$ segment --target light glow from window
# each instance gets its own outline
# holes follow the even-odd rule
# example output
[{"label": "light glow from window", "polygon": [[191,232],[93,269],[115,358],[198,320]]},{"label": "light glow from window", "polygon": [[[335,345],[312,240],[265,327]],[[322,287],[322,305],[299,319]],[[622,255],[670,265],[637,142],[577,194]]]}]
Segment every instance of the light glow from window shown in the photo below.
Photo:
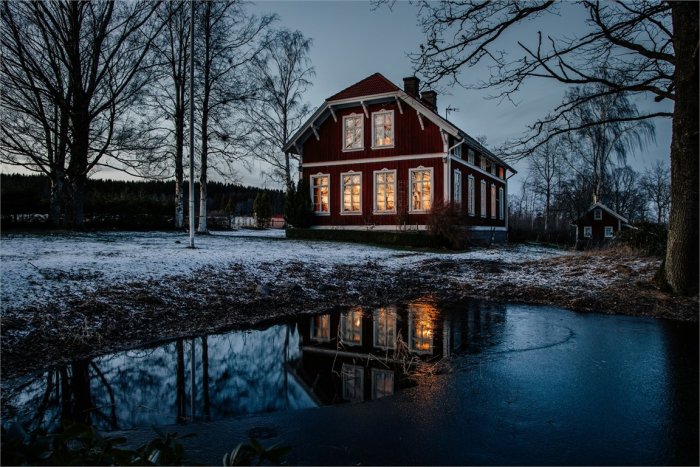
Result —
[{"label": "light glow from window", "polygon": [[342,211],[346,213],[359,213],[361,210],[361,174],[357,173],[351,174],[342,174]]},{"label": "light glow from window", "polygon": [[330,213],[329,200],[329,175],[317,175],[311,177],[312,181],[312,186],[313,208],[315,213]]},{"label": "light glow from window", "polygon": [[428,169],[411,169],[411,211],[426,211],[430,210],[432,201],[431,196],[431,185],[432,171]]},{"label": "light glow from window", "polygon": [[344,144],[343,149],[346,150],[363,149],[363,115],[352,114],[347,116],[343,117]]},{"label": "light glow from window", "polygon": [[383,171],[375,173],[375,211],[382,212],[391,212],[395,211],[395,201],[396,179],[396,175],[395,171]]},{"label": "light glow from window", "polygon": [[377,112],[372,114],[374,125],[373,127],[374,131],[373,147],[385,147],[394,145],[393,124],[393,111],[386,111],[384,112]]}]

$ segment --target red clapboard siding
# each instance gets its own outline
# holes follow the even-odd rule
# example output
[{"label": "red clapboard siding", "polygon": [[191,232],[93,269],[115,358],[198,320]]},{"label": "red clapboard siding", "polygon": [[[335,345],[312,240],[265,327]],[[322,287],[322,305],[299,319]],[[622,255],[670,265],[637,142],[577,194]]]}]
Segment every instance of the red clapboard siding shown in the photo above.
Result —
[{"label": "red clapboard siding", "polygon": [[592,209],[579,219],[576,222],[578,230],[578,238],[581,240],[585,240],[584,233],[584,226],[592,226],[592,240],[600,240],[604,239],[604,230],[605,226],[613,226],[613,234],[616,235],[619,231],[619,219],[603,209],[601,209],[602,213],[602,220],[594,220],[594,209]]},{"label": "red clapboard siding", "polygon": [[[507,213],[507,204],[504,204],[504,219],[498,218],[498,198],[496,204],[496,219],[492,218],[491,203],[491,184],[496,185],[496,194],[497,198],[499,188],[504,188],[504,197],[506,196],[505,181],[487,176],[480,172],[462,164],[452,161],[450,170],[454,173],[454,170],[459,170],[462,175],[462,204],[467,220],[467,225],[474,225],[504,227]],[[474,176],[475,190],[474,194],[475,198],[475,216],[468,215],[468,175]],[[485,180],[487,184],[486,198],[487,218],[481,217],[481,180]],[[451,198],[454,201],[454,180],[450,186]],[[508,203],[505,199],[503,203]]]}]

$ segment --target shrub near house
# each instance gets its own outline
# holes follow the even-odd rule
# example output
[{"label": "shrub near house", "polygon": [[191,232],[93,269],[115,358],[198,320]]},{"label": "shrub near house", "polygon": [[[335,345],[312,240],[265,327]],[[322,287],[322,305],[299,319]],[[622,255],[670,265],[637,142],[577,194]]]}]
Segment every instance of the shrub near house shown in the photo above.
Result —
[{"label": "shrub near house", "polygon": [[405,78],[403,91],[380,74],[376,73],[328,98],[286,145],[284,149],[301,157],[301,175],[308,184],[312,207],[311,228],[392,230],[403,229],[427,230],[433,208],[449,204],[459,205],[472,238],[488,237],[505,242],[507,229],[507,172],[516,173],[513,169],[466,133],[438,115],[435,92],[427,91],[419,95],[419,80],[414,77]]}]

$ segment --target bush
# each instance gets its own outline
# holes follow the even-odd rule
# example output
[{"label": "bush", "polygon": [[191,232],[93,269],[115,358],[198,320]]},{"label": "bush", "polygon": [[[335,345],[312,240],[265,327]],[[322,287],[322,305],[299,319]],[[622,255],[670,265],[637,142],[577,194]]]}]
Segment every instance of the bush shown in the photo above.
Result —
[{"label": "bush", "polygon": [[295,190],[294,186],[287,192],[285,200],[285,219],[288,224],[295,228],[308,228],[310,224],[312,209],[311,200],[309,194],[309,183],[302,177]]},{"label": "bush", "polygon": [[438,206],[433,206],[429,218],[428,231],[431,236],[436,237],[437,241],[446,245],[452,249],[466,249],[469,245],[470,237],[465,226],[466,217],[461,208],[450,203]]},{"label": "bush", "polygon": [[649,256],[664,257],[666,250],[668,231],[666,226],[662,224],[650,223],[636,223],[635,228],[622,231],[617,237],[615,241],[621,244],[627,245]]},{"label": "bush", "polygon": [[272,211],[268,194],[265,190],[264,192],[258,192],[253,203],[253,211],[256,222],[256,226],[259,228],[266,228],[270,225],[270,221],[272,216]]}]

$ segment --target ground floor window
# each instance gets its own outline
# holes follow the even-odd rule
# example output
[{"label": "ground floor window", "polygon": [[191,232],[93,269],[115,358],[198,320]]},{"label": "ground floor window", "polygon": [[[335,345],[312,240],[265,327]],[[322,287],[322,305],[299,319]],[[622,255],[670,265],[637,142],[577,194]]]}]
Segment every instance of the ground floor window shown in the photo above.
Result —
[{"label": "ground floor window", "polygon": [[341,173],[342,194],[341,212],[347,214],[357,214],[361,213],[361,173]]},{"label": "ground floor window", "polygon": [[496,197],[496,188],[495,184],[491,184],[491,216],[494,220],[497,216],[496,211],[497,200]]},{"label": "ground floor window", "polygon": [[487,194],[487,185],[486,181],[482,180],[481,183],[481,188],[480,192],[481,198],[480,206],[481,210],[481,214],[480,212],[481,217],[486,217],[487,215],[486,211],[487,207],[487,202],[486,198]]},{"label": "ground floor window", "polygon": [[382,170],[374,173],[374,213],[392,213],[396,211],[395,199],[396,189],[396,171]]},{"label": "ground floor window", "polygon": [[613,236],[613,227],[611,226],[605,226],[604,230],[604,234],[605,238],[612,238]]},{"label": "ground floor window", "polygon": [[313,208],[314,212],[318,214],[330,214],[329,197],[329,182],[330,176],[327,174],[311,175],[311,184]]},{"label": "ground floor window", "polygon": [[432,201],[432,169],[416,168],[418,169],[410,169],[409,174],[411,189],[411,212],[425,212],[430,210]]},{"label": "ground floor window", "polygon": [[475,216],[475,180],[473,176],[469,174],[468,179],[468,212],[470,216]]},{"label": "ground floor window", "polygon": [[584,226],[583,231],[584,238],[591,238],[592,236],[592,227],[590,226]]},{"label": "ground floor window", "polygon": [[499,189],[499,217],[500,219],[504,219],[504,214],[505,208],[504,210],[505,204],[504,194],[504,190],[501,186]]},{"label": "ground floor window", "polygon": [[454,191],[453,195],[454,205],[461,205],[462,201],[462,180],[461,173],[458,169],[454,171],[453,190]]}]

